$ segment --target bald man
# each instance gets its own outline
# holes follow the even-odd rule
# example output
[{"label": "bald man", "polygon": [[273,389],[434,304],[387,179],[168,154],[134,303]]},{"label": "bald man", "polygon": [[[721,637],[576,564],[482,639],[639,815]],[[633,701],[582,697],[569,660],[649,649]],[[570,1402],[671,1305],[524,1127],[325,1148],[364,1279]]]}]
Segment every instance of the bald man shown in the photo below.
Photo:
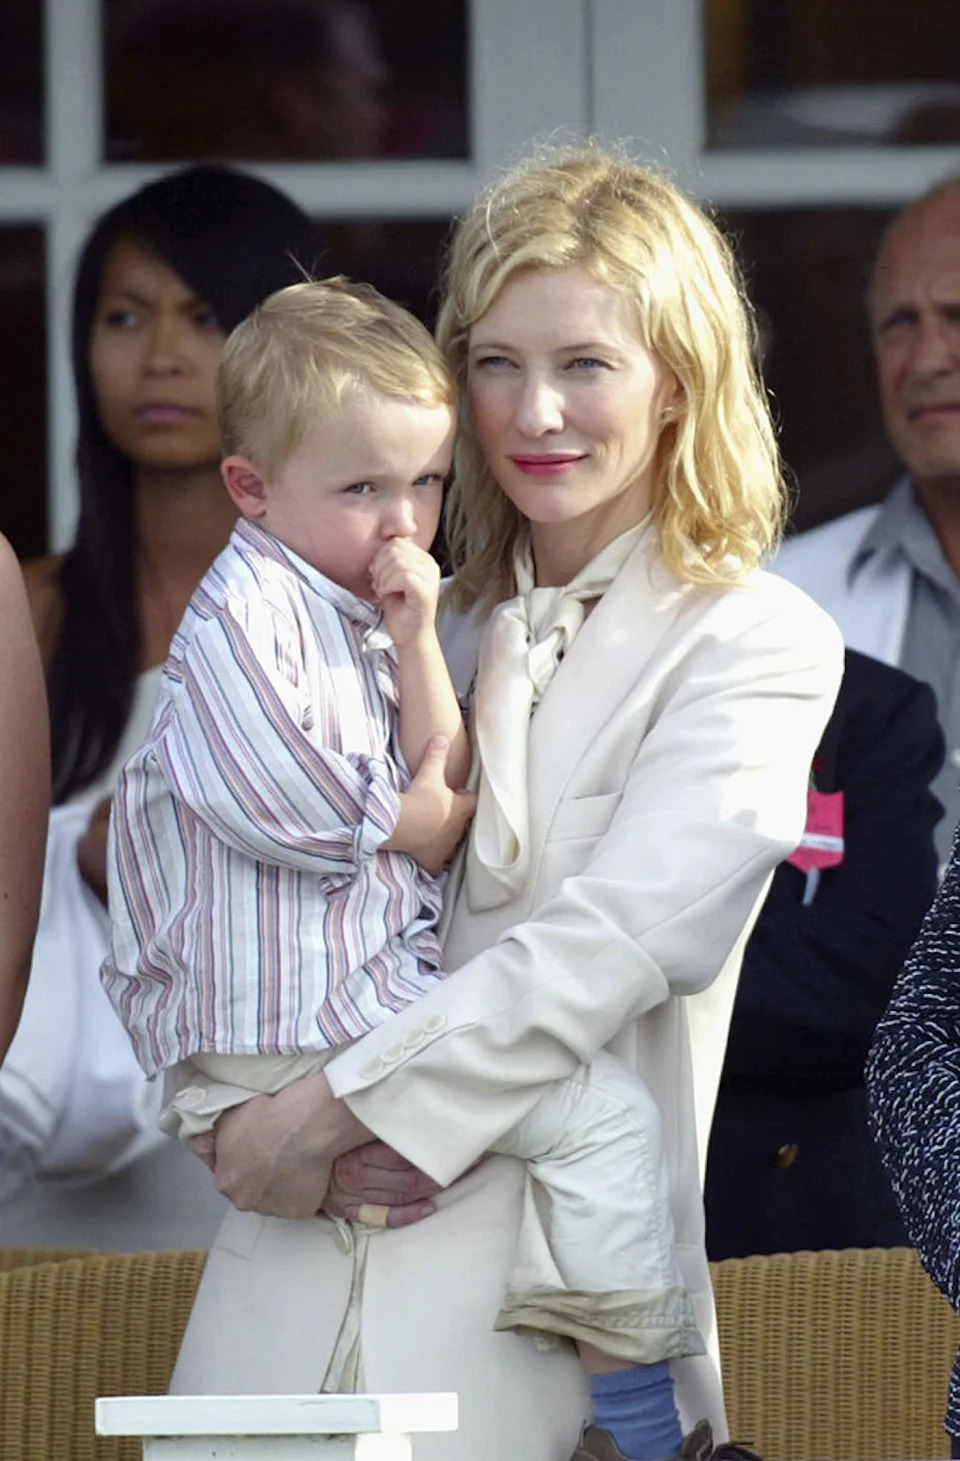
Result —
[{"label": "bald man", "polygon": [[882,504],[855,511],[787,542],[777,559],[775,570],[802,587],[837,620],[850,647],[904,669],[933,688],[947,746],[946,762],[932,789],[946,809],[936,835],[940,865],[946,864],[960,813],[960,177],[937,187],[897,215],[884,237],[874,269],[870,299],[872,328],[885,427],[907,473]]}]

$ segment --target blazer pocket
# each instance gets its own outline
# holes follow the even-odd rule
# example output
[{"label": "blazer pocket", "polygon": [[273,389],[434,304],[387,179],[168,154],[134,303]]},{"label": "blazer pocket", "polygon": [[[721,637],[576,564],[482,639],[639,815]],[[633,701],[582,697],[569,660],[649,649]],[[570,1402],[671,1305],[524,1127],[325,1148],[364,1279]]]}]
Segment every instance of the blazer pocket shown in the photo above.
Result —
[{"label": "blazer pocket", "polygon": [[548,832],[548,842],[574,840],[595,840],[607,831],[621,800],[621,792],[563,799],[558,806]]}]

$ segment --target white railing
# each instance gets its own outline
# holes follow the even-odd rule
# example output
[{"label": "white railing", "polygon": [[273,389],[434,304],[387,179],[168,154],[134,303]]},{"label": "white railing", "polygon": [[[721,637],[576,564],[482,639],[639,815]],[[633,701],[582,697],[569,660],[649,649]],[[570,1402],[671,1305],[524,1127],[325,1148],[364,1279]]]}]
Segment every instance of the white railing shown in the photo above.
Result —
[{"label": "white railing", "polygon": [[414,1454],[411,1436],[425,1432],[455,1431],[458,1424],[458,1402],[455,1393],[429,1394],[349,1395],[112,1397],[96,1399],[96,1434],[142,1437],[144,1461],[276,1461],[410,1461]]}]

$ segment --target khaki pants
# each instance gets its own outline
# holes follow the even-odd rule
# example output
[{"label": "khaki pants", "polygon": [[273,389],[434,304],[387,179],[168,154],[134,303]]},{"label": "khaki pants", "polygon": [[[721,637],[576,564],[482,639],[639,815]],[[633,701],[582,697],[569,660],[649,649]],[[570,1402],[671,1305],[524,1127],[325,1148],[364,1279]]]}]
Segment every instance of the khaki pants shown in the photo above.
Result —
[{"label": "khaki pants", "polygon": [[[492,1150],[526,1161],[527,1174],[516,1257],[495,1327],[531,1333],[540,1344],[556,1344],[557,1335],[588,1342],[610,1355],[641,1364],[705,1352],[689,1298],[683,1288],[674,1248],[667,1173],[656,1106],[642,1082],[614,1057],[603,1051],[591,1065],[554,1084],[522,1122],[504,1135]],[[338,1051],[328,1050],[309,1054],[270,1056],[198,1055],[168,1071],[162,1128],[184,1141],[211,1130],[222,1112],[258,1094],[274,1094],[295,1080],[321,1070]]]}]

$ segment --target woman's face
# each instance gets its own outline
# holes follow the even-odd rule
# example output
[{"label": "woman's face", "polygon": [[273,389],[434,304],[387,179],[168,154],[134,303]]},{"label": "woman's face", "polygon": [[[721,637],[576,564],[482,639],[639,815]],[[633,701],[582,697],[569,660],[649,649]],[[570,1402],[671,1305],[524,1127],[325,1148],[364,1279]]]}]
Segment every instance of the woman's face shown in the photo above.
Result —
[{"label": "woman's face", "polygon": [[639,522],[652,506],[654,461],[664,410],[681,396],[678,381],[640,339],[630,303],[624,294],[595,280],[584,268],[526,271],[513,277],[469,333],[468,394],[475,429],[492,471],[505,493],[532,525],[535,556],[539,537],[597,552],[620,533]]},{"label": "woman's face", "polygon": [[217,465],[221,453],[214,403],[215,374],[225,337],[209,307],[160,258],[127,239],[116,242],[106,261],[91,334],[88,360],[103,427],[115,446],[136,465],[166,470],[191,469]]}]

